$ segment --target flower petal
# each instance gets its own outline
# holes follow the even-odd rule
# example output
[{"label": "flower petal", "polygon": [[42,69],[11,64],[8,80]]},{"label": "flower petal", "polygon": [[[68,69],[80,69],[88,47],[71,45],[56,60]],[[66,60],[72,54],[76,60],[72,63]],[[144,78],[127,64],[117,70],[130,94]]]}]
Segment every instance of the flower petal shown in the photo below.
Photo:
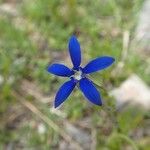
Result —
[{"label": "flower petal", "polygon": [[99,57],[89,62],[83,69],[83,73],[87,74],[92,73],[97,71],[102,70],[110,66],[111,64],[112,66],[112,63],[116,60],[112,57],[108,56],[101,56],[103,57]]},{"label": "flower petal", "polygon": [[71,93],[75,87],[76,86],[76,82],[74,80],[70,80],[70,81],[65,82],[60,88],[57,93],[55,98],[54,107],[56,108],[57,107],[64,102]]},{"label": "flower petal", "polygon": [[100,95],[98,91],[93,84],[92,81],[88,80],[90,79],[84,78],[80,80],[79,85],[81,90],[87,99],[91,102],[97,105],[102,105],[102,103]]},{"label": "flower petal", "polygon": [[78,69],[79,65],[80,67],[81,61],[81,54],[80,45],[76,37],[77,36],[72,36],[69,41],[69,51],[70,55],[74,68],[74,69]]},{"label": "flower petal", "polygon": [[73,75],[73,71],[69,69],[69,68],[62,64],[54,64],[50,65],[47,69],[47,71],[55,75],[66,77],[71,77],[69,76]]}]

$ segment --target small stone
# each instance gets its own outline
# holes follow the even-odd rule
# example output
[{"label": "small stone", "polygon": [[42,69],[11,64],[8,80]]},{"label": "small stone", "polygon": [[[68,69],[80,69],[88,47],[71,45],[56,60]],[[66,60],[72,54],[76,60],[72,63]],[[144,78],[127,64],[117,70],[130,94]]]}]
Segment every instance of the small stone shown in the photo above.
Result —
[{"label": "small stone", "polygon": [[142,79],[141,79],[136,75],[131,75],[130,77],[121,84],[119,88],[116,88],[109,93],[113,96],[114,96],[117,102],[118,107],[119,107],[127,103],[134,104],[139,104],[139,106],[143,106],[144,108],[149,109],[150,107],[150,88],[146,85]]},{"label": "small stone", "polygon": [[91,137],[89,133],[85,131],[80,128],[78,128],[75,126],[71,124],[67,123],[65,123],[66,131],[67,133],[73,137],[73,139],[76,139],[74,140],[81,144],[82,147],[88,150],[90,146],[91,141]]},{"label": "small stone", "polygon": [[44,124],[42,123],[41,122],[38,126],[38,130],[39,134],[44,134],[46,132],[46,128]]}]

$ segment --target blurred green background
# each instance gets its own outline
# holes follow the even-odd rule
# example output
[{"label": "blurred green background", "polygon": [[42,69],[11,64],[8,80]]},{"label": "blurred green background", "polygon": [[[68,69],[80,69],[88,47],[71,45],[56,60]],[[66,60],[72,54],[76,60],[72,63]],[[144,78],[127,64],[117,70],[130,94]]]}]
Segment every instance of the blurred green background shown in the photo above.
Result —
[{"label": "blurred green background", "polygon": [[[137,24],[138,15],[144,1],[142,0],[61,0],[0,0],[0,150],[39,150],[62,149],[66,150],[70,149],[113,150],[149,150],[150,146],[148,133],[149,131],[149,113],[145,110],[139,107],[130,106],[124,107],[117,111],[115,98],[111,97],[104,91],[100,89],[104,100],[108,107],[99,107],[89,104],[78,90],[75,90],[69,98],[59,110],[53,110],[53,102],[56,92],[59,87],[66,79],[56,77],[47,73],[46,68],[51,62],[62,62],[71,67],[70,60],[67,49],[68,40],[72,34],[77,35],[81,45],[83,57],[83,65],[93,58],[103,55],[109,55],[115,57],[116,61],[114,65],[106,70],[92,75],[92,79],[98,84],[103,86],[109,91],[115,87],[118,87],[130,74],[135,73],[143,79],[146,83],[150,85],[149,75],[143,72],[148,65],[137,54],[132,51],[130,44],[134,36],[135,28]],[[130,38],[127,48],[124,44],[123,39],[127,32]],[[128,49],[126,58],[123,57],[123,48]],[[122,68],[118,70],[118,64],[123,61],[124,64]]]}]

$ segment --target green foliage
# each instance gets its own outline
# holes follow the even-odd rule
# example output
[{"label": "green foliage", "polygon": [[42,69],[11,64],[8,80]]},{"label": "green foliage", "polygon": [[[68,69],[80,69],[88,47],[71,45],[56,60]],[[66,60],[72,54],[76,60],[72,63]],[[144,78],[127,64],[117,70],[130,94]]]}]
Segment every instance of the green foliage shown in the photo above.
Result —
[{"label": "green foliage", "polygon": [[138,111],[136,108],[136,110],[132,107],[130,108],[125,109],[127,110],[122,111],[118,117],[120,127],[123,133],[128,134],[132,129],[133,131],[134,127],[135,129],[138,124],[139,126],[142,121],[144,115],[142,111],[142,110],[139,109]]}]

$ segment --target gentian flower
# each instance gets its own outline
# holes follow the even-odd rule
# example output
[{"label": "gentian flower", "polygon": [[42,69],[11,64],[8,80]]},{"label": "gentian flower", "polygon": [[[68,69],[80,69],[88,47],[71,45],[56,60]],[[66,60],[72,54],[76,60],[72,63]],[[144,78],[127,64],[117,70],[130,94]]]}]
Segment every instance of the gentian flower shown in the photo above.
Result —
[{"label": "gentian flower", "polygon": [[62,104],[69,96],[72,92],[76,85],[80,90],[81,90],[83,94],[88,100],[94,104],[99,105],[99,106],[102,105],[101,97],[100,94],[94,85],[94,84],[89,78],[88,80],[88,75],[95,72],[102,70],[110,66],[115,60],[115,59],[109,56],[105,56],[99,57],[89,62],[86,66],[82,67],[80,66],[81,64],[81,52],[80,45],[76,37],[74,35],[70,38],[69,43],[69,45],[68,46],[71,59],[73,66],[73,68],[71,69],[66,66],[62,64],[55,63],[49,66],[47,69],[48,72],[58,76],[67,77],[70,79],[62,85],[58,91],[56,95],[54,103],[54,107],[56,108]]}]

